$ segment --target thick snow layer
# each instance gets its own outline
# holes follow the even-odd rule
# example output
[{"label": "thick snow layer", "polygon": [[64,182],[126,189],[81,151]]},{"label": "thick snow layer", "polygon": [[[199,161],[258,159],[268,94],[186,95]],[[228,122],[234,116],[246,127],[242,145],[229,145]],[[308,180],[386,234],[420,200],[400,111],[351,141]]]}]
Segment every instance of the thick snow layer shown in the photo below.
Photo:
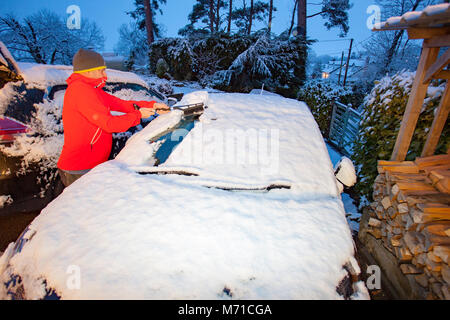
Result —
[{"label": "thick snow layer", "polygon": [[1,89],[0,90],[0,116],[4,115],[9,103],[16,93],[14,89],[14,84],[12,83],[8,83]]},{"label": "thick snow layer", "polygon": [[[31,63],[18,63],[19,67],[26,83],[30,85],[33,84],[36,86],[43,87],[61,84],[66,84],[66,80],[73,72],[73,67],[64,65],[46,65]],[[124,82],[140,84],[145,87],[149,87],[144,80],[143,80],[137,75],[133,73],[109,69],[107,69],[108,81],[111,82]]]},{"label": "thick snow layer", "polygon": [[[202,183],[246,187],[276,184],[292,185],[292,190],[304,197],[314,197],[318,194],[325,196],[339,196],[330,159],[327,154],[327,150],[317,125],[305,103],[276,96],[263,96],[243,94],[209,94],[208,107],[200,118],[200,121],[162,166],[183,168],[187,171],[192,170],[199,173]],[[198,100],[193,99],[193,104]]]},{"label": "thick snow layer", "polygon": [[450,11],[450,4],[446,3],[442,3],[442,4],[428,6],[422,11],[428,16],[433,16],[431,15],[441,14]]},{"label": "thick snow layer", "polygon": [[[27,298],[41,298],[45,294],[43,280],[64,299],[143,299],[231,299],[270,299],[341,299],[335,288],[346,274],[342,265],[354,262],[354,248],[343,205],[338,195],[331,162],[319,130],[305,104],[277,97],[236,94],[206,94],[201,92],[186,96],[184,102],[206,101],[209,107],[186,138],[159,169],[169,169],[176,165],[187,170],[196,170],[198,177],[171,175],[140,175],[131,167],[136,165],[129,156],[102,164],[75,182],[43,210],[30,226],[36,233],[19,254],[10,258],[8,270],[0,277],[0,283],[6,281],[12,273],[21,275]],[[255,165],[236,163],[221,165],[215,162],[218,158],[209,152],[205,153],[204,162],[189,163],[185,142],[200,143],[199,129],[219,131],[239,128],[261,130],[277,129],[279,142],[273,148],[278,151],[277,170],[262,174]],[[282,182],[292,185],[292,189],[275,189],[269,192],[232,192],[212,188],[222,183],[246,186]],[[142,139],[146,142],[158,127],[155,122],[133,137],[125,148],[136,149]],[[79,276],[79,286],[74,286],[73,276]],[[176,119],[176,115],[166,115],[168,121]],[[141,153],[153,152],[144,146]]]}]

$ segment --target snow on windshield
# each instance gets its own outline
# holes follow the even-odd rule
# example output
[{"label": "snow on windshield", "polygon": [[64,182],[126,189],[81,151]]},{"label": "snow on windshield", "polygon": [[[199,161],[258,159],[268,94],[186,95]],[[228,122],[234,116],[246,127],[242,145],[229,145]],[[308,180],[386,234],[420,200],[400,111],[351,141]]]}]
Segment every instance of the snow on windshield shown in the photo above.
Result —
[{"label": "snow on windshield", "polygon": [[[306,104],[279,96],[210,93],[207,102],[208,107],[193,128],[180,144],[160,167],[169,168],[176,168],[199,173],[201,183],[216,186],[239,187],[266,186],[274,183],[289,185],[303,197],[313,197],[317,194],[332,196],[338,196],[332,164],[328,155],[327,149],[318,127]],[[204,97],[195,97],[198,93],[185,95],[192,102],[205,101]]]},{"label": "snow on windshield", "polygon": [[[204,187],[188,177],[173,175],[139,175],[131,165],[143,162],[152,151],[150,147],[144,146],[157,130],[165,130],[161,120],[174,121],[180,116],[175,113],[160,118],[132,138],[117,159],[98,166],[73,184],[43,210],[30,226],[36,233],[19,254],[11,257],[10,266],[0,282],[4,282],[13,274],[21,275],[27,298],[42,298],[45,294],[44,281],[64,299],[205,299],[341,299],[335,288],[346,274],[342,266],[349,262],[355,265],[353,244],[341,199],[332,192],[336,187],[326,149],[316,125],[305,105],[294,100],[238,94],[214,94],[194,93],[182,102],[206,101],[209,107],[193,130],[199,130],[200,126],[237,127],[261,129],[276,128],[280,131],[280,157],[278,173],[270,173],[262,179],[251,166],[239,166],[233,171],[216,163],[190,164],[185,168],[196,168],[211,181],[218,178],[236,182],[246,178],[250,183],[282,178],[294,183],[309,197],[303,198],[299,190],[273,190],[267,193],[233,192]],[[79,270],[81,277],[80,287],[67,287],[68,270]],[[182,165],[179,150],[185,148],[182,142],[164,166]],[[184,139],[196,140],[191,131]],[[358,297],[368,298],[367,292],[359,292]]]}]

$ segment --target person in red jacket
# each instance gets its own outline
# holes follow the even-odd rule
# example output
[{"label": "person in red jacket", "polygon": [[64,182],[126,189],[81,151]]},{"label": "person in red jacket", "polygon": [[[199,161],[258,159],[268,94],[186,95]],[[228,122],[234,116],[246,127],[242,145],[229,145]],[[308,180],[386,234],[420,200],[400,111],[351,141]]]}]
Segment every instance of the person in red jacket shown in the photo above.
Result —
[{"label": "person in red jacket", "polygon": [[[66,187],[96,166],[108,160],[112,146],[112,133],[125,132],[130,128],[139,124],[142,118],[148,118],[157,110],[160,115],[171,111],[167,105],[153,101],[125,101],[111,95],[102,90],[107,80],[105,61],[101,55],[93,51],[80,49],[73,58],[74,73],[67,79],[68,87],[65,93],[62,116],[64,131],[64,145],[57,166],[62,182]],[[113,116],[110,111],[119,111],[125,115]],[[134,104],[140,106],[139,110],[134,109]]]}]

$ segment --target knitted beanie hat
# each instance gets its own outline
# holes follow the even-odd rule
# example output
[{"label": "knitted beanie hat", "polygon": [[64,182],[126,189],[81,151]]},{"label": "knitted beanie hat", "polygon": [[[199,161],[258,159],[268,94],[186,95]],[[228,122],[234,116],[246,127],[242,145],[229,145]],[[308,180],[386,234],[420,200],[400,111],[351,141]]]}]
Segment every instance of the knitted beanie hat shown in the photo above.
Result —
[{"label": "knitted beanie hat", "polygon": [[78,73],[96,70],[105,69],[106,65],[103,57],[98,53],[90,50],[81,49],[74,55],[73,60],[73,72]]}]

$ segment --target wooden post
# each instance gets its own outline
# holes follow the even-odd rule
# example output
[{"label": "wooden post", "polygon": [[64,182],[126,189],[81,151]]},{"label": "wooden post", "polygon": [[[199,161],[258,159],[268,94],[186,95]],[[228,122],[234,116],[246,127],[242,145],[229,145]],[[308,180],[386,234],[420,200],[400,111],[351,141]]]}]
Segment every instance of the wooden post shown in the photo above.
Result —
[{"label": "wooden post", "polygon": [[350,44],[349,51],[347,59],[347,63],[345,73],[343,86],[345,87],[346,86],[348,71],[352,49],[354,39],[352,37]]},{"label": "wooden post", "polygon": [[344,51],[342,52],[341,61],[339,74],[338,85],[340,85],[342,71],[344,56]]},{"label": "wooden post", "polygon": [[408,102],[401,124],[400,130],[396,141],[391,159],[393,161],[404,161],[405,159],[415,130],[419,115],[425,99],[429,83],[423,83],[425,76],[425,74],[429,67],[436,61],[440,48],[426,48],[427,39],[424,42],[421,56],[414,82]]},{"label": "wooden post", "polygon": [[435,117],[421,156],[425,157],[434,155],[435,150],[438,143],[447,119],[450,109],[450,83],[447,81],[446,87],[442,97]]}]

